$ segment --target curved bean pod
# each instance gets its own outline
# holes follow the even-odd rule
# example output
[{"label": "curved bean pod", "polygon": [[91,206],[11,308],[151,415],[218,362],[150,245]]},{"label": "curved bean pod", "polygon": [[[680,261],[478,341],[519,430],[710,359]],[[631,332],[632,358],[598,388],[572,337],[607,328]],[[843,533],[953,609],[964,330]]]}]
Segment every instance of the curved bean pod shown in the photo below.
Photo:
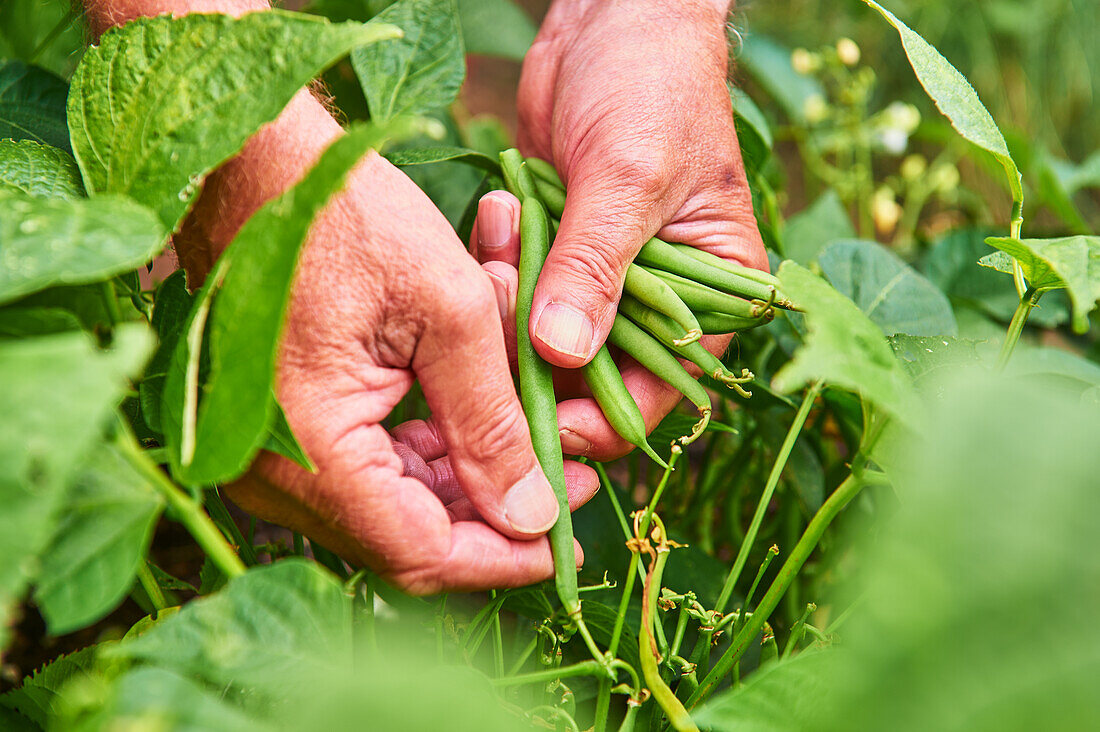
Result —
[{"label": "curved bean pod", "polygon": [[699,340],[702,334],[701,328],[690,308],[677,294],[669,284],[652,272],[635,264],[630,264],[627,269],[624,284],[624,291],[639,301],[670,318],[686,331],[674,344],[685,345]]},{"label": "curved bean pod", "polygon": [[652,449],[647,440],[645,423],[637,404],[627,389],[610,353],[605,345],[599,350],[594,358],[582,368],[582,375],[605,416],[616,432],[626,440],[640,449],[663,468],[667,469],[669,465]]}]

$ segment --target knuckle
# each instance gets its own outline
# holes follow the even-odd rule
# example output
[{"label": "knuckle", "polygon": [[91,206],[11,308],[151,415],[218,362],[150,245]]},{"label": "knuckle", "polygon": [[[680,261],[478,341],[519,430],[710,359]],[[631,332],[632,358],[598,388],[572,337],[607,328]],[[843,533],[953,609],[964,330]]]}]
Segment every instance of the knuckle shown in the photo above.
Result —
[{"label": "knuckle", "polygon": [[527,434],[527,424],[522,412],[508,395],[485,395],[479,399],[478,406],[484,418],[469,420],[465,430],[464,449],[470,458],[479,462],[491,462],[507,457],[516,447],[518,438]]},{"label": "knuckle", "polygon": [[436,312],[448,329],[457,329],[460,333],[483,328],[485,324],[500,320],[494,292],[488,277],[480,270],[472,276],[457,279],[441,292],[435,294]]}]

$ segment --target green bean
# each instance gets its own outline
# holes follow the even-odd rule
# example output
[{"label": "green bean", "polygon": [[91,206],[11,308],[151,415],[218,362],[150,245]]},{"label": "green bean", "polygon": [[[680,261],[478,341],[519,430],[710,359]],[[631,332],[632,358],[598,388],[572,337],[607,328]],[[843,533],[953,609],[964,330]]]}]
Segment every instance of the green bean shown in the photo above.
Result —
[{"label": "green bean", "polygon": [[625,296],[620,300],[619,311],[652,335],[659,341],[676,353],[695,364],[710,376],[747,397],[752,395],[740,385],[752,380],[753,376],[746,368],[740,377],[729,372],[718,358],[697,342],[684,346],[677,346],[673,344],[677,331],[677,325],[666,316],[646,306],[629,296]]},{"label": "green bean", "polygon": [[537,198],[529,197],[522,201],[520,222],[521,246],[517,295],[517,358],[521,402],[528,422],[532,442],[537,458],[553,489],[559,505],[559,517],[548,533],[555,564],[555,583],[560,598],[566,610],[571,616],[579,614],[580,609],[571,518],[566,491],[556,403],[550,365],[536,353],[530,337],[530,317],[534,291],[543,264],[550,248],[547,214]]},{"label": "green bean", "polygon": [[690,434],[679,439],[682,444],[689,444],[705,431],[711,417],[712,407],[710,396],[704,387],[686,371],[677,359],[663,346],[648,333],[624,316],[617,315],[607,341],[616,346],[632,357],[647,370],[678,390],[696,406],[701,417],[700,421],[694,426]]},{"label": "green bean", "polygon": [[646,428],[643,417],[636,403],[626,387],[610,353],[605,345],[601,347],[594,358],[582,368],[582,375],[605,416],[616,432],[631,444],[635,445],[663,468],[667,469],[668,465],[651,447],[646,438]]},{"label": "green bean", "polygon": [[770,323],[774,318],[774,311],[769,309],[760,318],[744,318],[724,313],[706,312],[695,313],[704,334],[708,335],[719,334],[727,334],[752,329]]},{"label": "green bean", "polygon": [[624,291],[639,301],[670,318],[684,329],[685,334],[676,341],[674,345],[682,346],[699,340],[702,334],[702,330],[691,310],[669,284],[652,272],[637,265],[631,263],[627,269],[624,285]]},{"label": "green bean", "polygon": [[776,289],[745,277],[701,262],[660,239],[652,238],[643,246],[635,260],[639,264],[646,265],[688,278],[728,293],[751,299],[757,299],[767,302],[775,301]]},{"label": "green bean", "polygon": [[537,191],[530,170],[526,168],[525,160],[518,150],[511,148],[500,153],[499,157],[506,189],[522,201],[529,196],[537,196]]},{"label": "green bean", "polygon": [[715,289],[683,277],[653,268],[652,273],[666,283],[694,312],[718,312],[749,319],[759,319],[767,309],[766,302],[758,300],[750,301]]},{"label": "green bean", "polygon": [[536,176],[531,176],[536,191],[543,201],[550,213],[559,220],[564,211],[566,200],[566,194],[564,190],[556,187]]},{"label": "green bean", "polygon": [[534,157],[528,157],[526,160],[533,174],[538,178],[550,184],[564,192],[566,188],[563,182],[552,164],[540,158]]},{"label": "green bean", "polygon": [[765,285],[775,287],[777,290],[781,289],[781,283],[776,277],[767,272],[735,263],[693,246],[682,244],[672,244],[673,247],[700,261]]}]

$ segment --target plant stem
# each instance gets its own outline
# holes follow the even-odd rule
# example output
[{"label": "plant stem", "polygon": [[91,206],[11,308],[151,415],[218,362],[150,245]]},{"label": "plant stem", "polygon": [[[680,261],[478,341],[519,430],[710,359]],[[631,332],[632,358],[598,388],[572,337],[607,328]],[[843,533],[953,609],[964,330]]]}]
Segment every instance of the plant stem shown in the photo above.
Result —
[{"label": "plant stem", "polygon": [[594,660],[586,660],[572,665],[546,669],[519,675],[503,677],[491,680],[492,685],[503,687],[532,684],[579,676],[606,676],[608,670],[601,662]]},{"label": "plant stem", "polygon": [[773,494],[783,470],[816,398],[821,391],[823,384],[818,380],[807,391],[773,465],[748,531],[720,594],[715,607],[716,612],[722,612],[725,608],[747,561],[754,542]]},{"label": "plant stem", "polygon": [[[493,643],[495,670],[496,675],[499,677],[504,675],[503,640],[499,612],[493,614],[492,619]],[[495,600],[497,596],[497,590],[490,590],[490,597]]]},{"label": "plant stem", "polygon": [[65,30],[71,25],[78,15],[76,8],[74,7],[62,18],[58,22],[50,31],[36,46],[26,61],[29,64],[36,64],[42,52]]},{"label": "plant stem", "polygon": [[132,440],[126,437],[120,437],[117,442],[121,452],[131,465],[152,484],[165,500],[176,516],[219,570],[230,579],[245,574],[246,566],[225,539],[218,528],[198,503],[172,482],[143,452]]},{"label": "plant stem", "polygon": [[259,561],[251,541],[246,540],[240,531],[221,498],[216,487],[207,491],[204,503],[205,507],[212,519],[222,530],[228,540],[235,544],[246,566],[255,566]]},{"label": "plant stem", "polygon": [[749,620],[736,636],[727,650],[703,680],[698,688],[689,698],[686,706],[689,710],[712,693],[720,681],[740,658],[773,611],[809,556],[816,547],[826,529],[839,512],[858,494],[864,484],[851,474],[825,502],[813,518]]},{"label": "plant stem", "polygon": [[[1018,199],[1013,201],[1012,216],[1010,224],[1010,238],[1017,240],[1021,238],[1023,219],[1023,201]],[[1012,271],[1014,282],[1018,296],[1023,300],[1027,289],[1026,281],[1023,273],[1022,268],[1017,259],[1012,257]]]},{"label": "plant stem", "polygon": [[158,614],[162,610],[169,606],[164,594],[149,567],[147,560],[143,559],[139,564],[137,571],[137,577],[151,602]]},{"label": "plant stem", "polygon": [[100,290],[103,300],[109,323],[112,327],[118,324],[122,319],[121,309],[119,307],[113,281],[109,279],[100,283]]},{"label": "plant stem", "polygon": [[1005,368],[1018,342],[1031,310],[1038,302],[1043,292],[1030,287],[1023,293],[1012,318],[995,367],[999,372]]}]

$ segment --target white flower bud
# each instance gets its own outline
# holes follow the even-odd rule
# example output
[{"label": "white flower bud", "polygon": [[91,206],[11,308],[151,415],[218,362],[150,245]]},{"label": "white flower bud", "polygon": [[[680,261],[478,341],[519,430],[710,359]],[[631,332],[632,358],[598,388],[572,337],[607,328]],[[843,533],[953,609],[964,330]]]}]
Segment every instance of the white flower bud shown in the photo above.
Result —
[{"label": "white flower bud", "polygon": [[839,60],[848,67],[854,66],[860,61],[861,53],[859,46],[852,40],[848,38],[841,38],[837,43],[836,49]]},{"label": "white flower bud", "polygon": [[814,124],[821,122],[827,117],[829,110],[826,100],[819,94],[812,94],[805,99],[803,106],[803,113],[809,123]]},{"label": "white flower bud", "polygon": [[903,179],[908,180],[915,180],[924,174],[927,168],[927,161],[921,154],[913,154],[906,157],[903,161],[900,167],[900,173]]}]

